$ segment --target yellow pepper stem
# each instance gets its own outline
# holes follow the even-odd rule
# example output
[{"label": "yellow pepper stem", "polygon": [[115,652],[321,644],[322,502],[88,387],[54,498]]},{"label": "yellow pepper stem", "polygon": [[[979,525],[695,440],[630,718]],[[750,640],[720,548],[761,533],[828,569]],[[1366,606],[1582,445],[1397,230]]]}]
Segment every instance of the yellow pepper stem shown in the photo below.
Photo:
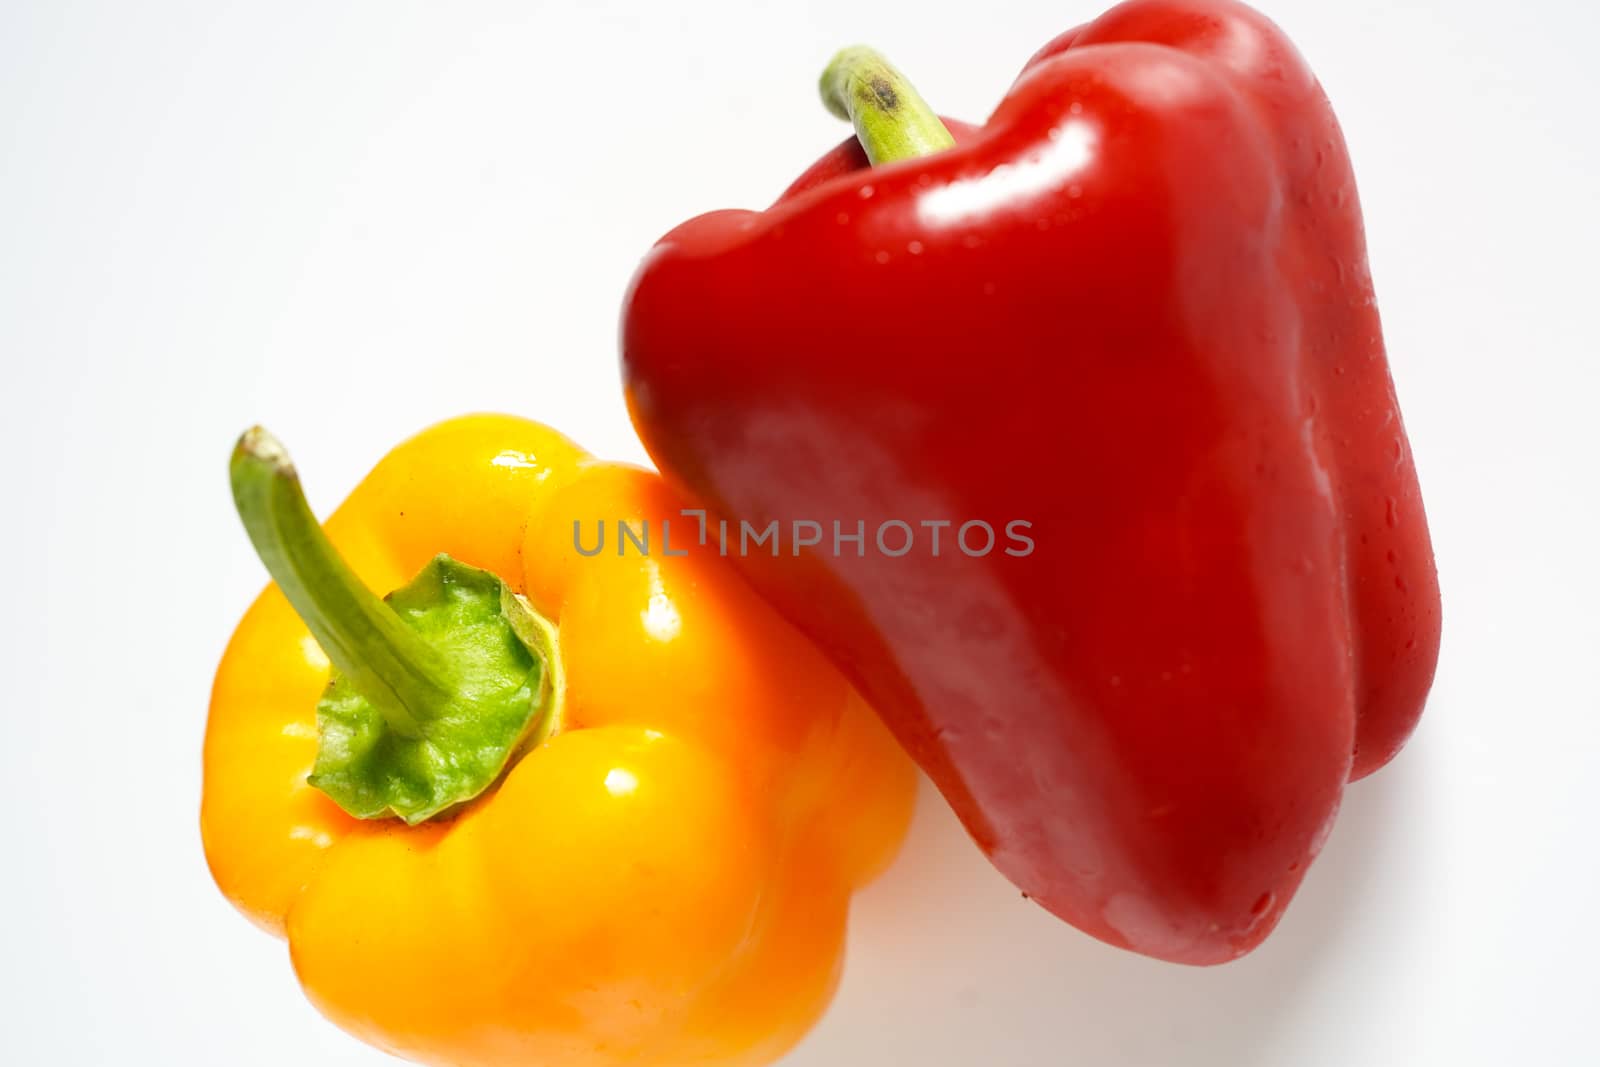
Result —
[{"label": "yellow pepper stem", "polygon": [[516,758],[557,726],[562,688],[555,628],[498,576],[441,554],[428,561],[413,579],[381,600],[363,585],[330,542],[308,506],[296,472],[281,444],[259,427],[244,433],[231,457],[230,474],[237,509],[263,563],[336,668],[317,708],[319,741],[316,762],[307,780],[356,818],[401,817],[412,825],[474,798],[490,787]]},{"label": "yellow pepper stem", "polygon": [[400,619],[396,612],[362,584],[329,541],[306,501],[298,474],[282,445],[265,430],[256,426],[241,436],[230,461],[230,477],[236,508],[263,564],[336,668],[379,710],[392,731],[404,737],[417,738],[436,708],[451,698],[450,672],[440,653]]}]

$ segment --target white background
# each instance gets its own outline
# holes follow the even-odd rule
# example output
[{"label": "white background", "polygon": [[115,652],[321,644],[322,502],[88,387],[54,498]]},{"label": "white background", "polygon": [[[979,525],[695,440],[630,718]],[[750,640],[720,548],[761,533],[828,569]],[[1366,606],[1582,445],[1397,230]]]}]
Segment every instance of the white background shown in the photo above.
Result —
[{"label": "white background", "polygon": [[[230,628],[264,578],[229,507],[223,464],[236,433],[259,419],[293,445],[318,508],[330,508],[389,445],[441,416],[507,408],[557,423],[600,454],[641,459],[620,401],[614,352],[618,299],[639,255],[676,221],[717,206],[761,206],[844,131],[817,104],[813,79],[835,46],[866,39],[889,51],[945,113],[981,119],[1036,46],[1098,10],[1095,1],[657,4],[417,3],[7,2],[0,6],[0,313],[4,697],[0,738],[0,1061],[9,1064],[371,1065],[389,1062],[324,1023],[299,995],[281,945],[238,918],[208,882],[196,832],[200,745],[210,676]],[[1276,935],[1252,957],[1217,970],[1186,970],[1106,949],[1035,909],[991,871],[928,792],[903,861],[857,904],[847,974],[833,1010],[788,1064],[961,1066],[1600,1064],[1593,1014],[1600,989],[1600,740],[1596,394],[1599,390],[1596,9],[1592,4],[1270,0],[1321,76],[1344,123],[1361,183],[1387,340],[1430,512],[1446,600],[1445,647],[1427,717],[1398,763],[1352,790],[1334,836]]]}]

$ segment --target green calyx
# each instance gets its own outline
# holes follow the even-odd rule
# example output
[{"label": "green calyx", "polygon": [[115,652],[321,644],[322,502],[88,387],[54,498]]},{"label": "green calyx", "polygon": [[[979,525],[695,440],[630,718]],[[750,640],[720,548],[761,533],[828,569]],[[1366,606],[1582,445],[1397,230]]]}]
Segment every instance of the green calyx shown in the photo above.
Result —
[{"label": "green calyx", "polygon": [[875,165],[930,155],[955,145],[954,138],[908,79],[880,53],[865,46],[853,46],[839,51],[821,76],[820,87],[824,103],[835,116],[851,121],[870,162]]},{"label": "green calyx", "polygon": [[563,689],[555,628],[495,575],[440,554],[408,583],[381,600],[364,586],[334,549],[308,507],[296,472],[281,444],[257,427],[240,438],[229,467],[236,507],[263,563],[334,665],[332,679],[317,707],[319,747],[310,782],[355,817],[368,819],[394,815],[414,825],[481,794],[501,776],[515,757],[558,729]]},{"label": "green calyx", "polygon": [[401,733],[359,688],[350,672],[337,672],[317,707],[319,749],[309,783],[330,796],[347,812],[363,819],[393,814],[414,825],[481,793],[497,780],[513,756],[548,735],[555,689],[546,662],[554,662],[554,629],[494,575],[440,554],[413,579],[383,601],[448,664],[443,698],[419,709],[415,734]]}]

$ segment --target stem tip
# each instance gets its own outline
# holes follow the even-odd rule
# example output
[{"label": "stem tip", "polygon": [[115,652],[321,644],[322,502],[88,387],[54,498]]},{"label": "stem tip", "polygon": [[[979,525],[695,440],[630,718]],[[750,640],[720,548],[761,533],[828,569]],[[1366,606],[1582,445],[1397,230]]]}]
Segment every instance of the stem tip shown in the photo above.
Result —
[{"label": "stem tip", "polygon": [[239,438],[234,451],[234,461],[249,460],[261,463],[283,473],[294,473],[294,467],[286,449],[279,440],[262,426],[256,425],[246,430]]}]

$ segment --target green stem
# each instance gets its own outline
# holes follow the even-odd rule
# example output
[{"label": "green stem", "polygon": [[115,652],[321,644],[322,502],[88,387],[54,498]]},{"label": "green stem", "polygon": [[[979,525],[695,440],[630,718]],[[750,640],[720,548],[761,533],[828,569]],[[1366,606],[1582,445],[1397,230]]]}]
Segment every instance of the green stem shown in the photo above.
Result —
[{"label": "green stem", "polygon": [[258,426],[242,435],[230,461],[230,477],[237,510],[262,562],[336,668],[379,711],[393,732],[415,739],[440,705],[452,698],[451,672],[443,657],[355,576],[325,535],[307,503],[297,473],[281,443]]},{"label": "green stem", "polygon": [[853,46],[839,51],[822,75],[820,86],[825,105],[836,116],[851,121],[870,162],[875,165],[930,155],[955,145],[953,137],[909,81],[878,52],[865,46]]}]

